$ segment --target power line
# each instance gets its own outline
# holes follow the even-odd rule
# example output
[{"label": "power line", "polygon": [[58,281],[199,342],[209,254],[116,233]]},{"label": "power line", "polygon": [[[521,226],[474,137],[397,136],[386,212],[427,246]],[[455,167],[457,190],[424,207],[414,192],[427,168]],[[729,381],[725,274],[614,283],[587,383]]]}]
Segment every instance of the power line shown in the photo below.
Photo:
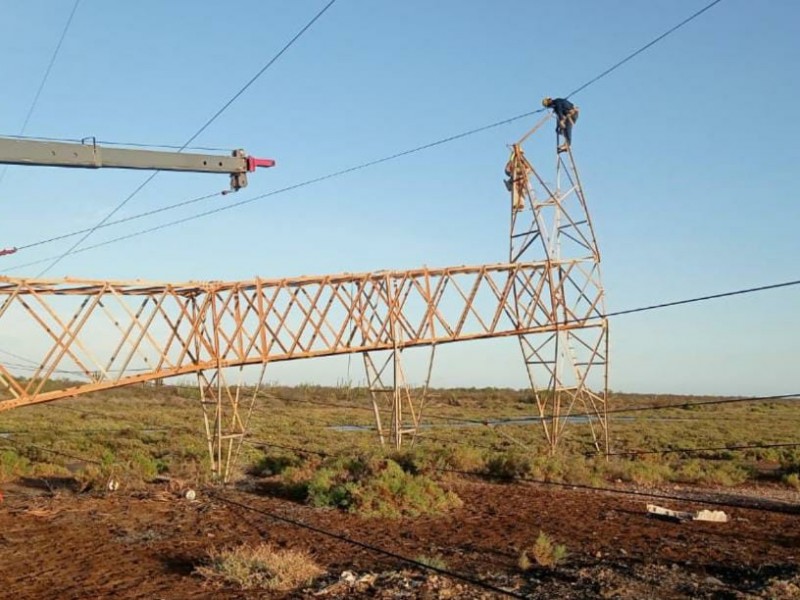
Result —
[{"label": "power line", "polygon": [[[102,466],[102,462],[97,460],[64,452],[50,448],[33,444],[25,444],[25,448],[34,448],[41,451],[64,457],[69,458],[83,462]],[[22,444],[16,444],[15,447],[19,449]],[[14,445],[14,441],[10,440],[11,444]]]},{"label": "power line", "polygon": [[150,428],[145,427],[137,429],[129,427],[114,429],[103,429],[99,428],[89,429],[63,429],[37,430],[33,429],[21,430],[6,430],[2,432],[5,436],[11,437],[18,436],[41,436],[44,434],[56,435],[60,439],[65,436],[104,434],[112,434],[116,437],[127,439],[137,439],[144,435],[148,435],[157,433],[174,435],[177,432],[194,433],[194,431],[187,428],[178,428],[166,427],[160,428],[156,427]]},{"label": "power line", "polygon": [[[753,402],[764,402],[794,399],[800,399],[800,392],[794,393],[775,395],[740,397],[742,398],[726,398],[695,402],[688,402],[649,406],[639,406],[609,410],[604,414],[621,414],[635,412],[664,410],[671,409],[687,409],[698,406]],[[539,420],[549,420],[553,418],[549,416],[543,417],[531,416],[506,419],[502,420],[472,419],[460,417],[433,414],[427,413],[425,417],[431,419],[438,419],[480,425],[500,425]],[[355,405],[346,405],[300,398],[292,399],[278,397],[273,395],[272,397],[286,402],[298,402],[332,408],[365,410],[372,412],[370,407]],[[259,393],[258,398],[271,397]]]},{"label": "power line", "polygon": [[723,0],[715,0],[668,30],[650,42],[636,50],[620,61],[604,71],[600,74],[579,87],[570,93],[567,97],[568,98],[580,92],[589,86],[610,74],[618,68],[634,58],[701,15]]},{"label": "power line", "polygon": [[[518,477],[519,481],[537,484],[566,488],[650,498],[699,503],[708,505],[735,508],[743,508],[773,513],[794,514],[800,513],[800,505],[781,503],[767,499],[757,498],[751,498],[757,502],[766,500],[769,505],[736,503],[714,500],[706,498],[700,498],[669,494],[612,488],[601,486],[596,486],[574,483],[564,483],[525,477]],[[486,473],[440,468],[439,471],[481,477],[485,477]]]},{"label": "power line", "polygon": [[[181,147],[178,151],[182,151],[200,135],[218,118],[258,79],[336,2],[336,0],[330,0],[296,35],[243,86],[191,136]],[[64,258],[72,253],[97,229],[104,224],[138,194],[158,175],[160,171],[154,171],[144,181],[97,224],[88,231],[66,251],[57,257],[36,276],[40,277],[59,263]]]},{"label": "power line", "polygon": [[290,446],[267,442],[262,440],[251,440],[245,439],[243,443],[257,447],[272,447],[280,449],[289,450],[297,453],[306,454],[311,454],[327,458],[335,457],[336,455],[322,451],[318,451],[301,448],[293,446]]},{"label": "power line", "polygon": [[756,292],[800,285],[800,280],[794,280],[785,282],[741,289],[732,291],[709,295],[696,297],[688,299],[663,303],[607,313],[603,316],[607,317],[613,317],[675,306],[700,302],[727,297],[747,294]]},{"label": "power line", "polygon": [[322,16],[337,0],[330,0],[290,41],[286,43],[282,49],[271,59],[210,118],[192,135],[186,143],[186,146],[192,142],[201,134],[220,116],[258,79]]},{"label": "power line", "polygon": [[[785,443],[773,443],[709,447],[693,448],[674,448],[650,450],[639,450],[611,452],[603,456],[633,456],[650,455],[679,454],[683,453],[688,454],[708,452],[737,451],[745,451],[755,449],[794,448],[800,447],[800,443],[790,442]],[[597,455],[595,453],[585,453],[585,456]]]},{"label": "power line", "polygon": [[753,402],[778,401],[783,400],[796,399],[800,398],[800,393],[760,396],[755,396],[739,398],[727,398],[712,400],[687,403],[678,403],[648,407],[644,406],[609,410],[606,414],[615,414],[635,412],[673,409],[677,408],[686,409],[698,406],[720,405],[725,404]]},{"label": "power line", "polygon": [[75,0],[73,7],[49,62],[42,79],[27,113],[19,134],[23,134],[27,128],[31,117],[37,105],[50,74],[70,27],[81,0]]},{"label": "power line", "polygon": [[[772,395],[714,399],[695,402],[685,402],[647,406],[636,406],[609,410],[604,413],[608,415],[676,409],[690,409],[694,407],[716,405],[755,402],[770,402],[795,399],[800,399],[800,392]],[[554,419],[554,416],[531,416],[493,420],[485,419],[476,419],[427,413],[425,418],[466,424],[483,425],[490,427],[512,424],[519,422],[545,421]],[[256,397],[260,399],[274,399],[291,403],[300,402],[328,408],[334,408],[348,410],[362,410],[372,412],[372,409],[366,406],[342,404],[302,398],[291,398],[281,397],[269,392],[260,392]],[[0,352],[36,366],[35,360],[1,349]],[[649,309],[659,308],[668,305],[655,305]],[[66,373],[77,373],[77,371],[60,371]],[[723,295],[708,297],[709,298],[725,296]],[[625,314],[632,311],[620,311]],[[184,389],[187,386],[175,386]],[[137,369],[138,372],[146,369]],[[759,290],[764,288],[752,288]]]},{"label": "power line", "polygon": [[[223,195],[223,192],[216,192],[180,202],[116,220],[104,223],[94,228],[95,230],[108,227],[154,215],[181,207],[193,204],[212,198]],[[38,241],[33,243],[17,247],[18,251],[50,243],[91,231],[93,228],[85,228]],[[45,259],[41,261],[26,263],[12,268],[18,268],[41,262],[46,262],[51,259]]]},{"label": "power line", "polygon": [[[242,201],[230,204],[215,210],[202,212],[185,218],[169,222],[162,225],[119,237],[94,246],[96,248],[184,223],[220,212],[240,207],[255,201],[317,183],[367,168],[473,135],[485,131],[543,112],[547,109],[543,108],[527,112],[486,125],[377,159],[311,179]],[[585,83],[570,94],[571,96],[583,90],[650,47],[685,25],[722,0],[716,0],[708,6],[694,14],[624,59],[594,78]],[[52,260],[48,258],[40,261],[18,265],[10,268],[15,269]],[[36,246],[41,243],[34,243],[20,248]],[[69,250],[64,256],[77,253]],[[184,204],[171,205],[176,207]]]},{"label": "power line", "polygon": [[0,349],[0,353],[2,353],[12,357],[29,363],[38,367],[39,363],[31,359],[21,355],[2,349]]},{"label": "power line", "polygon": [[[29,108],[26,115],[20,130],[20,137],[25,132],[45,86],[69,29],[81,0],[75,0],[74,4],[55,48]],[[0,183],[2,183],[7,171],[7,167],[0,172]]]},{"label": "power line", "polygon": [[52,259],[52,262],[38,273],[36,277],[42,277],[44,274],[55,266],[68,255],[76,253],[76,249],[80,245],[95,231],[108,221],[111,217],[119,211],[147,185],[156,177],[159,171],[154,171],[132,192],[120,203],[99,222],[93,226],[76,242],[70,246],[68,250]]},{"label": "power line", "polygon": [[525,596],[464,574],[435,566],[399,554],[322,528],[263,509],[254,507],[226,497],[214,492],[210,492],[210,496],[225,504],[233,506],[271,518],[275,520],[331,538],[411,565],[424,570],[431,571],[451,578],[460,580],[475,586],[503,595],[516,598],[524,598]]}]

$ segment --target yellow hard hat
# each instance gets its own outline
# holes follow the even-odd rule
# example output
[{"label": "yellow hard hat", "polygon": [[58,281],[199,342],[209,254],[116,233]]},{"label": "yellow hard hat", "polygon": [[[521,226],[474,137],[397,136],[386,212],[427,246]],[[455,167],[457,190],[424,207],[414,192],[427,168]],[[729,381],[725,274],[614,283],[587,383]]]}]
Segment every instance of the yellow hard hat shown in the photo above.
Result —
[{"label": "yellow hard hat", "polygon": [[542,105],[545,107],[549,107],[552,103],[552,98],[548,97],[544,97],[542,101]]}]

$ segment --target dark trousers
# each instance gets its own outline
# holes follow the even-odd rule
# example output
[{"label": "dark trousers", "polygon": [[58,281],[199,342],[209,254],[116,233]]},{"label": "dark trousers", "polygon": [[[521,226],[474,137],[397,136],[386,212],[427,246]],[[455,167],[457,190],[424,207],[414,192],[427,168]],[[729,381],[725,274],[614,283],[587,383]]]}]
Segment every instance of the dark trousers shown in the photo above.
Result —
[{"label": "dark trousers", "polygon": [[577,120],[579,114],[577,109],[573,109],[570,113],[566,114],[563,118],[559,119],[556,130],[557,134],[562,135],[567,145],[571,145],[572,127]]}]

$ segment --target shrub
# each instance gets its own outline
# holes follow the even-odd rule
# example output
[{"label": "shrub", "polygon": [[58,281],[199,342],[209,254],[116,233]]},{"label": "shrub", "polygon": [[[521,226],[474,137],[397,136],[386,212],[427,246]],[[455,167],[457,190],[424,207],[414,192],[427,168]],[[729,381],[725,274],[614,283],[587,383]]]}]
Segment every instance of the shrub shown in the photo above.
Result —
[{"label": "shrub", "polygon": [[7,481],[27,474],[30,470],[30,461],[25,457],[12,450],[5,450],[0,453],[0,481]]},{"label": "shrub", "polygon": [[295,500],[303,501],[308,500],[310,480],[314,477],[315,471],[319,466],[319,461],[308,461],[295,466],[288,467],[282,471],[279,477],[279,483],[282,495]]},{"label": "shrub", "polygon": [[530,569],[533,564],[531,558],[541,567],[548,568],[554,567],[564,562],[568,554],[566,546],[558,544],[554,544],[550,537],[541,530],[535,542],[535,543],[527,549],[523,549],[518,560],[518,566],[524,571]]},{"label": "shrub", "polygon": [[89,464],[75,474],[75,479],[78,491],[81,493],[93,490],[101,490],[105,488],[108,483],[109,477],[109,471],[97,465]]},{"label": "shrub", "polygon": [[467,445],[450,445],[446,446],[422,449],[418,448],[391,453],[390,458],[399,464],[403,470],[412,474],[430,473],[440,471],[479,471],[485,468],[485,461],[481,450]]},{"label": "shrub", "polygon": [[462,502],[454,493],[443,489],[431,477],[406,473],[395,461],[387,460],[372,464],[370,471],[359,485],[352,486],[347,490],[352,496],[352,506],[354,510],[368,516],[385,516],[390,517],[415,516],[442,512],[452,507],[462,506]]},{"label": "shrub", "polygon": [[278,550],[267,544],[262,544],[253,548],[245,546],[229,550],[209,552],[209,564],[197,567],[195,572],[209,580],[236,585],[243,589],[252,589],[257,588],[278,591],[288,591],[309,585],[313,580],[324,572],[306,553],[289,549]]},{"label": "shrub", "polygon": [[521,453],[510,452],[493,457],[486,462],[485,472],[488,476],[503,481],[511,481],[528,476],[532,470],[532,464],[530,459]]},{"label": "shrub", "polygon": [[296,467],[302,464],[302,459],[295,455],[280,454],[276,455],[272,454],[263,456],[248,470],[251,475],[267,477],[277,475],[282,473],[291,467]]},{"label": "shrub", "polygon": [[609,463],[608,468],[608,472],[612,479],[617,479],[628,482],[632,482],[638,485],[647,486],[660,484],[674,476],[671,469],[668,465],[653,462],[636,458],[631,460],[622,460]]},{"label": "shrub", "polygon": [[732,463],[724,463],[717,465],[710,465],[703,477],[701,481],[706,484],[727,487],[732,487],[743,483],[748,480],[750,473],[746,468]]},{"label": "shrub", "polygon": [[783,476],[782,480],[784,484],[796,490],[800,491],[800,475],[797,473],[791,473]]},{"label": "shrub", "polygon": [[305,488],[305,501],[316,507],[335,507],[369,516],[381,516],[394,517],[436,513],[461,505],[460,499],[452,492],[445,490],[429,476],[413,474],[405,471],[398,463],[390,459],[357,457],[330,459],[309,475],[296,469],[288,469],[283,475],[284,485],[292,485],[297,489]]},{"label": "shrub", "polygon": [[744,467],[731,462],[715,462],[705,460],[691,459],[685,461],[668,476],[671,481],[689,483],[699,483],[707,485],[716,485],[730,487],[743,483],[749,478],[750,472]]},{"label": "shrub", "polygon": [[409,449],[397,450],[390,455],[391,460],[398,464],[405,472],[416,475],[420,473],[431,465],[431,459],[424,454],[419,448]]},{"label": "shrub", "polygon": [[437,467],[469,472],[474,471],[478,471],[484,469],[486,464],[483,454],[480,450],[466,445],[457,445],[443,449],[438,456],[438,460],[442,463]]},{"label": "shrub", "polygon": [[159,463],[148,453],[136,450],[131,456],[128,462],[127,469],[129,477],[136,478],[146,482],[151,481],[159,474]]}]

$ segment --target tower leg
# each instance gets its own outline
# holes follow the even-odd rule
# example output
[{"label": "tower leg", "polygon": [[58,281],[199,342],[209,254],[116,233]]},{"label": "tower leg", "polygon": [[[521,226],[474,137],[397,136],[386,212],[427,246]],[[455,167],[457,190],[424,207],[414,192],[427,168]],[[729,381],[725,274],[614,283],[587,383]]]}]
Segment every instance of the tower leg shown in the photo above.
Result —
[{"label": "tower leg", "polygon": [[549,453],[555,455],[567,423],[584,424],[588,426],[591,436],[591,442],[597,452],[608,453],[607,378],[608,352],[607,327],[605,321],[596,327],[518,336],[527,372]]},{"label": "tower leg", "polygon": [[243,369],[239,368],[239,378],[236,384],[232,386],[227,383],[224,370],[219,368],[206,372],[198,372],[198,383],[209,454],[212,476],[215,480],[226,483],[230,480],[239,457],[248,429],[249,422],[263,379],[266,368],[266,362],[261,369],[258,381],[248,390],[243,384]]},{"label": "tower leg", "polygon": [[419,431],[423,411],[429,387],[435,353],[435,346],[431,346],[426,377],[423,387],[419,390],[413,390],[408,384],[403,366],[402,351],[397,349],[384,352],[368,352],[363,354],[368,388],[370,393],[377,431],[381,445],[385,447],[388,442],[396,449],[400,449],[404,444],[413,444]]}]

